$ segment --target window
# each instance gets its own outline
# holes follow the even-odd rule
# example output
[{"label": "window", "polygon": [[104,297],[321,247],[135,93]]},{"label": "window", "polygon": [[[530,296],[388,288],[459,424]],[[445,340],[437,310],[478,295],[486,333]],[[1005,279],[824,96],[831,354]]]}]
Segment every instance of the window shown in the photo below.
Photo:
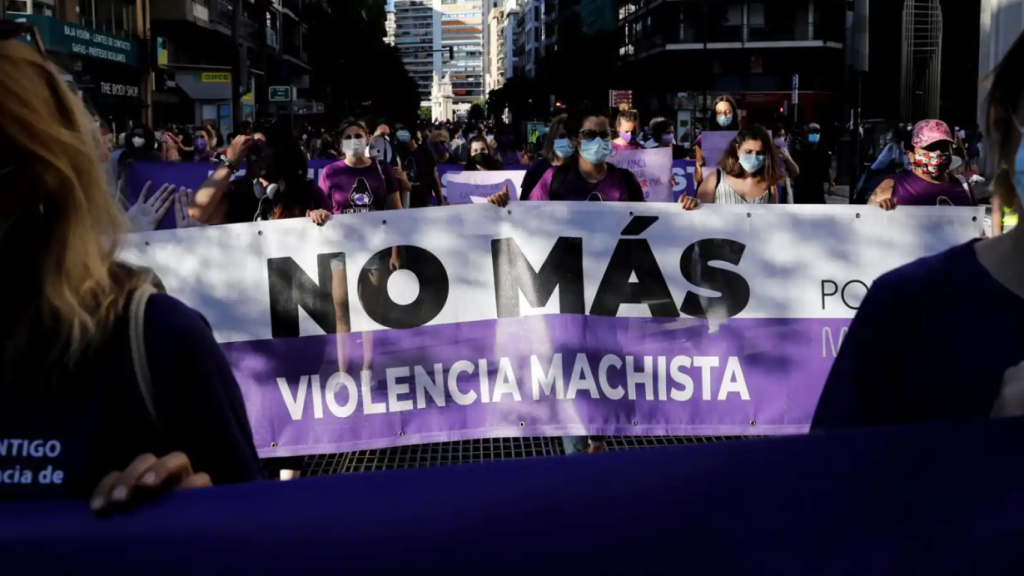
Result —
[{"label": "window", "polygon": [[748,6],[748,26],[752,28],[763,28],[765,25],[765,8],[763,3],[750,3]]}]

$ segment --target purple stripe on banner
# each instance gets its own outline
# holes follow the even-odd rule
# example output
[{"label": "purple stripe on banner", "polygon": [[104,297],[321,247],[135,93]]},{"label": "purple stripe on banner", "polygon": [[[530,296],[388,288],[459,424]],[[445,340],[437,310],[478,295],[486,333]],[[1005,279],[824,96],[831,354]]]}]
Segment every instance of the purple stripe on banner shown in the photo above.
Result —
[{"label": "purple stripe on banner", "polygon": [[[361,366],[370,365],[374,387],[362,390],[357,379],[332,377],[338,371],[335,335],[229,343],[223,346],[243,390],[257,447],[263,457],[303,455],[485,437],[599,434],[654,435],[733,435],[802,433],[808,429],[819,394],[850,320],[776,319],[733,319],[716,327],[695,319],[650,319],[554,315],[494,320],[347,335],[342,341],[349,357],[349,373],[356,374]],[[561,400],[556,379],[545,391],[547,373],[558,372],[564,386]],[[561,358],[561,370],[552,370],[553,349]],[[363,361],[372,349],[372,362]]]}]

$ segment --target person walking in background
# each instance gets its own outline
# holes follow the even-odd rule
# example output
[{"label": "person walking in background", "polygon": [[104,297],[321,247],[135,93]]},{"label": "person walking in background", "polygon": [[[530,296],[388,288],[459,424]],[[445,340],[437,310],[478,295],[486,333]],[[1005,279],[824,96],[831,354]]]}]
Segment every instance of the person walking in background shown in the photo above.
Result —
[{"label": "person walking in background", "polygon": [[[517,168],[527,163],[525,155],[520,147],[517,143],[517,138],[507,130],[503,130],[504,133],[500,134],[497,138],[497,146],[495,150],[495,156],[502,164],[515,166]],[[485,143],[487,141],[481,137]]]},{"label": "person walking in background", "polygon": [[436,161],[438,165],[459,165],[456,159],[451,153],[449,149],[449,133],[443,129],[437,129],[432,132],[429,139],[430,150],[433,152]]},{"label": "person walking in background", "polygon": [[638,127],[640,120],[639,113],[635,110],[624,110],[619,112],[616,118],[616,137],[612,142],[613,150],[635,150],[644,148],[640,142],[640,138],[638,134]]},{"label": "person walking in background", "polygon": [[182,140],[179,132],[179,128],[174,124],[169,124],[164,131],[162,137],[162,160],[169,162],[180,162],[181,158],[180,154],[183,149]]},{"label": "person walking in background", "polygon": [[465,167],[465,171],[499,171],[505,169],[505,165],[497,158],[491,154],[490,149],[484,136],[475,136],[467,143],[470,155]]},{"label": "person walking in background", "polygon": [[794,194],[794,204],[824,204],[826,186],[829,195],[835,195],[835,186],[832,169],[832,155],[821,143],[821,126],[816,123],[811,123],[806,126],[805,139],[792,157],[795,162],[800,168],[800,174],[793,180]]},{"label": "person walking in background", "polygon": [[[103,515],[143,504],[159,492],[256,480],[263,476],[238,384],[204,317],[173,297],[155,293],[153,274],[117,261],[119,239],[129,226],[124,214],[110,197],[97,146],[98,134],[81,101],[67,87],[46,57],[35,47],[14,39],[35,34],[34,27],[0,20],[0,82],[11,92],[0,100],[0,140],[17,163],[0,175],[0,259],[19,273],[19,282],[0,282],[0,295],[8,305],[0,309],[0,438],[44,438],[53,449],[52,468],[63,471],[62,481],[24,484],[0,483],[0,501],[69,498],[87,499],[93,512]],[[35,460],[7,453],[3,468],[35,468]]]},{"label": "person walking in background", "polygon": [[[721,95],[714,100],[713,107],[715,114],[715,120],[707,129],[712,132],[723,131],[738,131],[740,126],[740,112],[734,99],[728,95]],[[704,170],[707,165],[707,160],[703,155],[702,136],[698,136],[694,143],[694,157],[696,161],[696,166],[694,174],[695,182],[699,187],[704,177]],[[717,162],[718,158],[712,158],[711,162]]]},{"label": "person walking in background", "polygon": [[522,181],[520,193],[520,200],[528,200],[530,194],[544,175],[554,166],[559,166],[572,156],[575,152],[575,141],[569,137],[567,130],[568,115],[563,114],[554,118],[550,125],[542,152],[527,170]]},{"label": "person walking in background", "polygon": [[438,206],[444,205],[444,200],[437,171],[437,162],[430,150],[421,145],[419,134],[411,131],[404,124],[396,124],[396,130],[397,148],[400,156],[403,160],[403,167],[412,187],[410,197],[409,208],[420,208],[430,206],[432,196],[436,201]]},{"label": "person walking in background", "polygon": [[214,153],[209,134],[207,130],[200,128],[194,132],[193,139],[193,147],[194,153],[193,162],[209,163],[214,160]]},{"label": "person walking in background", "polygon": [[647,148],[671,148],[673,160],[685,159],[687,155],[687,150],[677,144],[674,125],[671,121],[663,117],[659,117],[652,119],[649,128],[650,139],[646,145]]}]

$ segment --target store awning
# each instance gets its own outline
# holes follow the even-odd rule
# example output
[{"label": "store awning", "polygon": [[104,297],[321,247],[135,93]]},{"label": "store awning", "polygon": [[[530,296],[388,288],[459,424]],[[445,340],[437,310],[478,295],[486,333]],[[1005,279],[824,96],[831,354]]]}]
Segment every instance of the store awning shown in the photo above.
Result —
[{"label": "store awning", "polygon": [[194,100],[230,100],[232,87],[231,72],[219,71],[176,71],[175,78],[178,86]]}]

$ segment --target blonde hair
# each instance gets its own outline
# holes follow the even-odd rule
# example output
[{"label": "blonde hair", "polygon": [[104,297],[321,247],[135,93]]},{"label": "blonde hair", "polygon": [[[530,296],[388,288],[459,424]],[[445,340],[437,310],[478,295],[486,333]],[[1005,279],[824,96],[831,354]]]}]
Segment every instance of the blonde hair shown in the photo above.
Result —
[{"label": "blonde hair", "polygon": [[[0,139],[8,156],[19,158],[18,168],[24,171],[23,189],[29,198],[26,210],[33,211],[37,202],[41,214],[31,239],[18,238],[17,252],[26,255],[25,264],[37,267],[18,273],[29,285],[29,301],[8,304],[15,330],[3,345],[5,367],[27,369],[25,375],[72,366],[83,354],[106,339],[124,308],[128,294],[151,279],[149,275],[115,261],[119,236],[128,229],[126,217],[110,196],[104,168],[100,163],[101,137],[81,100],[70,91],[55,69],[35,48],[15,42],[0,42],[0,75],[6,92],[0,100]],[[19,362],[29,362],[28,358],[48,360],[46,366],[23,367]]]}]

